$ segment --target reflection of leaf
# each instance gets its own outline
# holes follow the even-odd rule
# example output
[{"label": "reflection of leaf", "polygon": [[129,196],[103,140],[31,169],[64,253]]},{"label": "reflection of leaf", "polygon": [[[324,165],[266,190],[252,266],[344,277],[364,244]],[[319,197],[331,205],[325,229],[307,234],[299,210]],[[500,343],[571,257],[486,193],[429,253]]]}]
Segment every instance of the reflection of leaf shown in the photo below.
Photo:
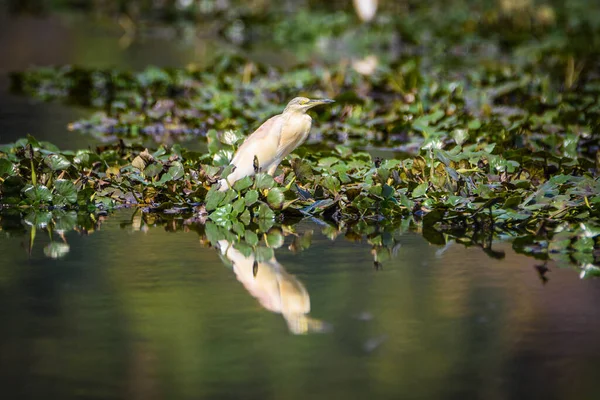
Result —
[{"label": "reflection of leaf", "polygon": [[288,248],[294,253],[296,253],[307,249],[310,247],[312,240],[313,230],[308,230],[303,235],[294,237],[293,241]]},{"label": "reflection of leaf", "polygon": [[282,233],[281,233],[278,229],[274,228],[267,233],[266,237],[266,241],[267,245],[271,248],[276,249],[282,246],[284,242],[284,238]]},{"label": "reflection of leaf", "polygon": [[234,248],[239,251],[247,258],[251,257],[253,254],[253,249],[251,245],[247,243],[243,242],[239,242],[234,244]]},{"label": "reflection of leaf", "polygon": [[58,233],[67,232],[73,230],[78,223],[77,218],[77,212],[73,211],[66,212],[61,210],[55,210],[53,213],[54,224],[54,228]]},{"label": "reflection of leaf", "polygon": [[68,253],[70,249],[69,245],[65,243],[53,242],[44,247],[44,254],[48,257],[55,259],[64,257]]},{"label": "reflection of leaf", "polygon": [[46,186],[40,185],[32,186],[34,185],[28,185],[22,190],[28,200],[32,202],[38,203],[43,202],[47,203],[51,201],[53,197],[51,192]]},{"label": "reflection of leaf", "polygon": [[425,229],[425,226],[422,232],[424,238],[429,242],[436,245],[445,245],[446,243],[444,236],[444,235],[435,229],[430,227]]},{"label": "reflection of leaf", "polygon": [[435,210],[426,214],[423,218],[423,226],[426,227],[430,227],[434,225],[438,222],[442,220],[444,216],[444,212],[440,210]]},{"label": "reflection of leaf", "polygon": [[221,227],[210,221],[205,223],[205,234],[207,235],[207,239],[215,246],[220,240],[225,240],[229,242],[232,242],[236,240],[235,235],[227,229],[223,227]]},{"label": "reflection of leaf", "polygon": [[255,250],[255,256],[257,261],[260,262],[266,262],[270,260],[274,257],[274,252],[272,248],[262,246],[258,246]]},{"label": "reflection of leaf", "polygon": [[23,220],[29,225],[37,227],[44,228],[49,224],[52,219],[52,213],[48,211],[32,211],[26,215]]},{"label": "reflection of leaf", "polygon": [[244,238],[247,243],[251,246],[255,246],[258,244],[259,240],[257,234],[249,230],[246,230],[245,232],[245,236]]}]

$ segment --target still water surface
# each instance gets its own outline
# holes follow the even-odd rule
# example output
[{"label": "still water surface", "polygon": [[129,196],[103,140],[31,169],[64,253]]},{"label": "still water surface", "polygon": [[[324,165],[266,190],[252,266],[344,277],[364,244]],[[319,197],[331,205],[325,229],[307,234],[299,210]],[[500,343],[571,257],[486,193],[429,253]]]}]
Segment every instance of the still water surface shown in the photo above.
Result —
[{"label": "still water surface", "polygon": [[[43,250],[51,240],[40,231],[30,256],[28,237],[0,232],[0,386],[6,399],[179,399],[250,398],[299,399],[303,398],[504,399],[533,398],[554,399],[600,399],[597,378],[600,374],[600,281],[581,281],[577,273],[547,264],[549,281],[543,284],[535,267],[540,262],[514,253],[508,243],[495,244],[495,249],[507,253],[503,260],[490,259],[482,250],[454,244],[444,249],[433,246],[416,233],[397,234],[396,254],[375,271],[370,244],[347,241],[342,235],[332,241],[320,232],[322,227],[306,221],[297,228],[300,233],[314,230],[311,247],[296,255],[289,251],[290,236],[271,260],[254,263],[254,259],[236,253],[223,242],[220,250],[203,245],[195,232],[171,232],[164,227],[134,228],[131,209],[112,214],[94,234],[65,233],[70,251],[60,259],[47,258]],[[44,104],[9,94],[7,72],[29,66],[72,63],[90,67],[141,68],[148,64],[177,66],[208,59],[211,42],[199,39],[176,42],[156,38],[123,46],[115,26],[89,25],[74,16],[0,17],[0,43],[6,56],[0,59],[0,143],[10,142],[29,133],[67,149],[93,146],[94,140],[65,132],[66,123],[88,115],[90,111],[58,104]],[[55,233],[52,240],[63,242]]]},{"label": "still water surface", "polygon": [[2,326],[0,337],[0,381],[9,398],[97,398],[184,399],[215,398],[404,398],[411,399],[458,398],[595,398],[600,370],[600,321],[597,306],[600,293],[599,281],[581,281],[574,271],[550,267],[547,284],[540,282],[535,260],[513,253],[510,246],[499,243],[494,248],[507,252],[504,261],[491,259],[478,249],[452,245],[443,252],[413,232],[397,236],[397,254],[375,271],[370,244],[346,241],[343,235],[332,241],[320,233],[321,227],[307,221],[298,227],[299,234],[313,229],[312,246],[296,255],[289,251],[290,236],[269,262],[258,263],[254,277],[252,260],[201,244],[197,232],[170,232],[163,227],[135,230],[130,209],[109,217],[95,233],[85,236],[72,232],[65,234],[71,250],[62,259],[52,260],[42,252],[49,239],[39,234],[31,256],[27,255],[28,239],[22,236],[0,238],[0,287]]}]

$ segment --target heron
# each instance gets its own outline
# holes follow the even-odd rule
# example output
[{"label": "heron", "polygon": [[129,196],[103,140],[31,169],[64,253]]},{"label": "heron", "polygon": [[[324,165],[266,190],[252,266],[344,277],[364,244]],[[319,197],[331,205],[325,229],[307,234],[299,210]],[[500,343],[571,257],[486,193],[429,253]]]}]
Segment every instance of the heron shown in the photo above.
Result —
[{"label": "heron", "polygon": [[370,22],[375,16],[377,9],[378,4],[378,0],[353,0],[355,10],[360,19],[364,22]]},{"label": "heron", "polygon": [[237,181],[247,176],[252,176],[259,172],[265,171],[273,177],[280,162],[307,139],[312,125],[312,118],[307,114],[308,110],[316,106],[335,102],[329,99],[311,99],[304,97],[296,97],[289,102],[283,112],[270,118],[248,137],[236,152],[230,164],[233,168],[230,174],[225,178],[219,181],[219,191],[226,191]]}]

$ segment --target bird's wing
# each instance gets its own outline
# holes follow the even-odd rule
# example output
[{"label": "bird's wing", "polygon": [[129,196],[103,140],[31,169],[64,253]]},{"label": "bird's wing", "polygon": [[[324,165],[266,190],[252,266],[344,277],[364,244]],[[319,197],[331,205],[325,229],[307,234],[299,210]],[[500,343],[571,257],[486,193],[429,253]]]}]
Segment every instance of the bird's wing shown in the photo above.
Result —
[{"label": "bird's wing", "polygon": [[232,164],[236,166],[236,170],[240,169],[244,171],[244,176],[253,174],[254,162],[255,155],[258,159],[260,168],[266,170],[272,162],[276,161],[277,150],[283,124],[283,117],[277,114],[266,121],[254,132],[247,138],[237,151],[232,160]]},{"label": "bird's wing", "polygon": [[278,149],[277,158],[282,159],[305,141],[310,130],[312,121],[311,117],[305,114],[298,115],[293,115],[288,118],[282,126]]}]

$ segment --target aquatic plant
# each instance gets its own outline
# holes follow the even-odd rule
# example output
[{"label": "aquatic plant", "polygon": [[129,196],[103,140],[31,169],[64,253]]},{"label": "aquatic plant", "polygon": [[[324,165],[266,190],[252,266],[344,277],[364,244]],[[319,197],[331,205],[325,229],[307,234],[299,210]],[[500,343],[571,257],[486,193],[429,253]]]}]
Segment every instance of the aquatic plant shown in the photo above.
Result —
[{"label": "aquatic plant", "polygon": [[[400,21],[383,17],[374,28],[360,37],[367,43],[378,43],[371,54],[361,47],[350,16],[342,15],[330,21],[332,28],[323,46],[356,44],[355,60],[332,61],[326,58],[284,67],[267,66],[247,56],[222,55],[208,68],[159,69],[153,66],[139,72],[71,67],[37,68],[13,74],[13,89],[39,98],[84,104],[96,111],[90,118],[72,123],[69,128],[107,142],[96,149],[65,151],[30,137],[0,148],[0,199],[3,208],[30,211],[73,210],[91,212],[130,205],[153,213],[191,214],[230,240],[267,232],[274,226],[307,217],[327,222],[333,231],[368,232],[372,227],[397,226],[409,220],[433,243],[444,244],[450,239],[480,246],[493,255],[490,237],[513,236],[516,250],[541,257],[564,254],[588,266],[598,262],[599,186],[600,75],[596,43],[600,35],[594,7],[554,14],[527,7],[524,20],[508,6],[500,10],[483,7],[417,8]],[[309,143],[285,160],[275,177],[263,174],[238,181],[232,190],[222,193],[213,188],[245,134],[282,108],[295,95],[335,98],[337,104],[319,114]],[[276,41],[293,49],[295,43],[314,46],[321,38],[315,20],[298,13],[281,24],[267,18],[251,26],[257,32],[273,30]],[[190,150],[190,139],[205,142],[207,151]]]}]

